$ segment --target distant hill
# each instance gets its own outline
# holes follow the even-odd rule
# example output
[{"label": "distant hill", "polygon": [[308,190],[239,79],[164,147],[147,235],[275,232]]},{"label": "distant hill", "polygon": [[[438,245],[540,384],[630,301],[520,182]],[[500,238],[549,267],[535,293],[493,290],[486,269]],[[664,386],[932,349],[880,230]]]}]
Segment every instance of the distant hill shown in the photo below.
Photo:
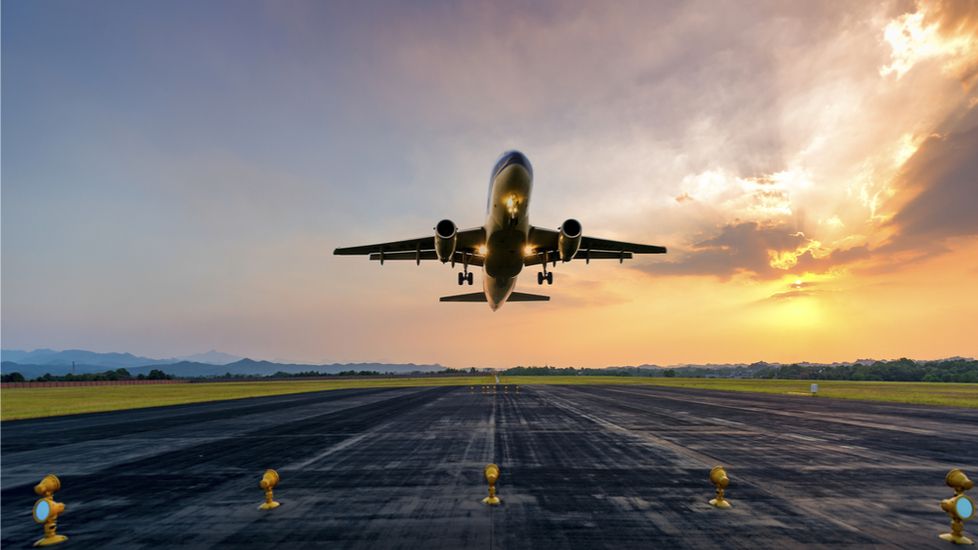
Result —
[{"label": "distant hill", "polygon": [[176,359],[183,361],[196,362],[215,365],[225,365],[244,359],[241,357],[213,350],[207,352],[192,355],[177,357]]},{"label": "distant hill", "polygon": [[155,359],[137,356],[129,353],[118,353],[114,352],[104,353],[76,349],[70,350],[63,350],[39,349],[31,351],[11,350],[0,350],[0,356],[3,362],[14,362],[22,364],[56,366],[66,366],[69,370],[73,362],[79,365],[99,366],[102,370],[121,368],[126,368],[149,365],[173,363],[174,359]]},{"label": "distant hill", "polygon": [[[138,366],[110,367],[86,364],[75,364],[75,374],[95,373],[118,368],[126,368],[131,375],[147,374],[155,368],[176,377],[214,377],[229,373],[233,375],[266,376],[279,372],[293,373],[308,372],[317,372],[323,374],[334,374],[346,371],[374,371],[382,373],[401,374],[416,372],[437,372],[446,369],[439,364],[412,364],[353,363],[316,365],[280,363],[242,359],[226,365],[216,365],[193,361],[181,361],[165,363],[155,362]],[[0,365],[0,371],[4,374],[19,372],[28,379],[36,378],[48,373],[56,376],[71,373],[71,364],[48,364],[42,365],[3,361]]]},{"label": "distant hill", "polygon": [[243,359],[240,357],[212,350],[205,353],[173,358],[156,359],[125,353],[110,352],[106,353],[75,349],[69,350],[54,350],[45,348],[31,351],[0,349],[0,361],[5,362],[12,362],[25,365],[60,366],[70,367],[74,363],[76,367],[76,373],[105,371],[109,369],[130,368],[152,365],[166,365],[184,361],[188,361],[218,365],[224,365]]}]

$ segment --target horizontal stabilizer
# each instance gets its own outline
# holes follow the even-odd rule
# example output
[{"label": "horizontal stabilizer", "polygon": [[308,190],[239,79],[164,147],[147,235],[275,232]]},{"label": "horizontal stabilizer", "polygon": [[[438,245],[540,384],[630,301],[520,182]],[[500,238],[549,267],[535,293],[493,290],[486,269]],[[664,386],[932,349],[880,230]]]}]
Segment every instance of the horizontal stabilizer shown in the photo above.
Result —
[{"label": "horizontal stabilizer", "polygon": [[440,298],[440,302],[488,302],[484,292],[475,292],[477,293],[461,294],[462,295],[445,296]]},{"label": "horizontal stabilizer", "polygon": [[544,301],[549,301],[551,297],[547,296],[525,293],[517,292],[512,292],[506,302],[521,302]]},{"label": "horizontal stabilizer", "polygon": [[[484,292],[473,293],[465,294],[441,297],[440,302],[488,302]],[[518,292],[514,292],[508,297],[507,302],[520,302],[547,301],[551,300],[549,296],[538,295]]]}]

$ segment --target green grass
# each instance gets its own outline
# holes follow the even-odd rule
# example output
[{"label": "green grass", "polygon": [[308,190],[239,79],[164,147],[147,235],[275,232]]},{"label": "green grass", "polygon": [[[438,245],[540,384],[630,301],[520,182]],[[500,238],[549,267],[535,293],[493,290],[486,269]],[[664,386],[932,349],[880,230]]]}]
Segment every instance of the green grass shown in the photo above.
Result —
[{"label": "green grass", "polygon": [[[834,398],[978,408],[978,384],[953,383],[831,381],[817,381],[819,387],[818,398]],[[605,384],[644,385],[754,392],[804,396],[808,397],[811,381],[803,380],[672,378],[663,378],[599,376],[514,376],[502,378],[503,382],[521,384]]]},{"label": "green grass", "polygon": [[[494,379],[489,376],[445,377],[280,381],[114,386],[97,386],[34,388],[5,388],[0,391],[0,420],[11,420],[243,398],[353,388],[398,387],[490,384]],[[978,408],[978,384],[896,382],[819,381],[819,398],[836,398]],[[797,395],[801,398],[807,398],[810,382],[798,380],[746,380],[686,378],[660,378],[577,376],[502,377],[502,383],[523,385],[542,384],[605,384],[662,386]]]},{"label": "green grass", "polygon": [[489,375],[468,377],[447,377],[317,380],[294,380],[138,385],[60,387],[42,388],[3,388],[0,392],[0,420],[11,420],[181,404],[232,399],[354,388],[405,387],[488,384],[494,381]]}]

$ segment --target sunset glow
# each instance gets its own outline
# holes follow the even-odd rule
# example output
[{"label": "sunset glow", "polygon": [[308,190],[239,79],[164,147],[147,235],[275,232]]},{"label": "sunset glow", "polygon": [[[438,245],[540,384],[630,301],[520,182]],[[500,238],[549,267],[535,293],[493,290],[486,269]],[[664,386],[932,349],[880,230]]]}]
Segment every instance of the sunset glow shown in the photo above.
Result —
[{"label": "sunset glow", "polygon": [[[80,348],[168,357],[213,349],[256,358],[318,362],[437,362],[450,367],[530,365],[585,366],[771,361],[821,361],[978,356],[978,12],[975,2],[758,3],[654,2],[627,5],[544,3],[520,9],[494,4],[361,6],[357,4],[119,3],[101,25],[79,25],[88,8],[68,2],[55,11],[33,2],[7,3],[3,20],[2,328],[4,348]],[[428,236],[441,218],[468,229],[484,223],[488,174],[498,154],[509,149],[523,150],[534,165],[530,223],[555,230],[567,218],[580,219],[584,234],[668,246],[669,255],[556,264],[553,286],[536,286],[537,266],[525,267],[516,290],[550,294],[549,303],[512,303],[493,313],[482,304],[440,304],[437,297],[459,292],[454,269],[437,262],[378,262],[329,255],[335,247]]]}]

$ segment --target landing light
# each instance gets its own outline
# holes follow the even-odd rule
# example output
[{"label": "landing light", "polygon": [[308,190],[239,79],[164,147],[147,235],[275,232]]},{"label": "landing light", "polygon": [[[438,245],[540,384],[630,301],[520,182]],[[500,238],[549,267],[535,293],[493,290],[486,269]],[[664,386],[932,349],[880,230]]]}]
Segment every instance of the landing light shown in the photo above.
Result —
[{"label": "landing light", "polygon": [[484,469],[484,474],[489,486],[489,496],[483,499],[482,502],[489,505],[499,505],[501,501],[500,500],[496,493],[496,483],[499,477],[499,467],[495,464],[489,464]]},{"label": "landing light", "polygon": [[274,500],[273,490],[277,485],[281,478],[275,469],[266,469],[259,484],[260,488],[264,491],[265,501],[258,508],[262,510],[269,510],[279,507],[280,503]]},{"label": "landing light", "polygon": [[33,488],[35,493],[41,497],[35,503],[32,514],[35,522],[43,524],[44,536],[34,543],[34,547],[54,545],[66,541],[68,537],[57,534],[57,519],[65,510],[65,504],[54,501],[53,494],[61,489],[60,479],[52,473],[43,478],[41,482]]},{"label": "landing light", "polygon": [[531,245],[526,245],[524,248],[524,256],[530,256],[534,254],[535,252],[534,247],[530,246]]},{"label": "landing light", "polygon": [[479,255],[486,255],[487,251],[487,246],[483,244],[484,245],[479,245],[476,250]]},{"label": "landing light", "polygon": [[716,497],[708,502],[716,508],[727,509],[731,508],[731,504],[724,497],[725,488],[729,485],[729,478],[723,466],[717,465],[711,469],[709,479],[714,484],[716,491]]},{"label": "landing light", "polygon": [[963,523],[975,517],[975,503],[965,492],[975,485],[962,470],[956,468],[947,473],[945,483],[955,491],[955,496],[941,501],[941,508],[947,513],[951,520],[951,531],[938,536],[943,540],[957,544],[968,545],[973,544],[972,540],[963,534]]},{"label": "landing light", "polygon": [[505,200],[506,207],[508,212],[510,216],[515,216],[518,211],[518,203],[517,198],[513,195],[508,195]]}]

